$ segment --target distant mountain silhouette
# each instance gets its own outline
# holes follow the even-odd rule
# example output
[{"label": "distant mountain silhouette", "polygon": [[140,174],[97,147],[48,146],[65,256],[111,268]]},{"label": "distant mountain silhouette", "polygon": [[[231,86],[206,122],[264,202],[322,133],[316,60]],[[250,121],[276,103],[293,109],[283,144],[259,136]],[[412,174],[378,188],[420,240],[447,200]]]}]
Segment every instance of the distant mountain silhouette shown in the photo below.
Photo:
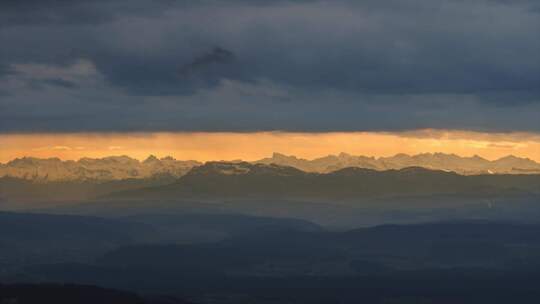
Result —
[{"label": "distant mountain silhouette", "polygon": [[540,188],[540,175],[483,175],[465,176],[454,173],[417,167],[410,167],[397,170],[380,171],[369,169],[349,167],[329,173],[322,174],[302,171],[296,168],[272,164],[268,165],[263,164],[216,162],[208,162],[205,164],[194,168],[175,183],[170,185],[147,188],[115,194],[111,197],[130,198],[215,198],[219,199],[234,198],[281,198],[338,199],[401,195],[467,194],[471,195],[492,194],[501,194],[515,192],[538,192]]},{"label": "distant mountain silhouette", "polygon": [[90,159],[84,158],[78,161],[62,161],[57,158],[47,159],[21,158],[0,166],[0,204],[11,204],[20,201],[77,201],[93,199],[100,197],[131,198],[207,198],[211,199],[242,198],[292,198],[326,200],[405,195],[461,194],[471,195],[539,192],[540,164],[528,159],[509,156],[491,162],[477,156],[467,157],[437,153],[411,156],[402,154],[386,158],[373,158],[347,155],[329,156],[313,160],[305,160],[276,153],[270,158],[252,162],[235,161],[231,162],[221,161],[202,164],[195,161],[178,161],[169,157],[158,159],[152,155],[142,162],[125,156]]},{"label": "distant mountain silhouette", "polygon": [[466,175],[489,174],[522,174],[531,173],[540,174],[540,164],[529,159],[512,156],[508,156],[497,160],[491,161],[485,159],[478,156],[468,157],[461,157],[455,154],[433,153],[426,153],[415,155],[400,154],[390,157],[382,157],[378,158],[362,156],[354,156],[344,153],[337,155],[331,155],[311,160],[302,159],[294,156],[289,156],[278,153],[274,153],[272,157],[259,160],[255,163],[270,164],[274,164],[294,167],[309,172],[313,172],[326,173],[349,167],[355,167],[379,170],[401,169],[408,167],[422,167],[435,170],[452,171],[457,173]]},{"label": "distant mountain silhouette", "polygon": [[[83,158],[77,161],[63,161],[58,158],[41,159],[29,157],[19,158],[11,161],[6,164],[0,164],[0,177],[6,176],[41,182],[70,181],[87,181],[102,182],[129,179],[143,179],[167,176],[174,178],[179,178],[195,167],[203,164],[194,160],[181,161],[170,157],[158,158],[152,155],[142,162],[127,156],[111,156],[99,159]],[[478,156],[468,157],[461,157],[454,154],[434,153],[425,153],[416,155],[398,154],[394,156],[377,158],[362,156],[355,156],[344,153],[308,160],[278,153],[274,153],[272,157],[259,160],[251,163],[258,164],[272,164],[291,167],[308,172],[327,173],[350,167],[370,169],[379,171],[392,170],[397,170],[409,167],[421,167],[434,170],[451,171],[464,175],[495,174],[540,174],[540,164],[530,159],[508,156],[494,161],[490,161]],[[238,163],[243,161],[239,160],[230,163]]]}]

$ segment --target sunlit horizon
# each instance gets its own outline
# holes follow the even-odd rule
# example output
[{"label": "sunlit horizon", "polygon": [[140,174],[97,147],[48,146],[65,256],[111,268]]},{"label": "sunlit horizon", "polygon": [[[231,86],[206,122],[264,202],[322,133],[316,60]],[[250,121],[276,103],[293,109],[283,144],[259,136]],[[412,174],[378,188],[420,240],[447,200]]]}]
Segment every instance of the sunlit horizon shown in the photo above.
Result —
[{"label": "sunlit horizon", "polygon": [[342,153],[372,157],[388,157],[402,153],[412,155],[424,153],[437,153],[454,154],[464,157],[479,156],[492,161],[510,155],[540,161],[540,135],[533,133],[488,133],[452,130],[435,130],[428,129],[404,132],[338,132],[316,133],[281,132],[257,132],[245,133],[223,132],[165,132],[143,133],[110,133],[0,134],[0,163],[6,163],[16,158],[27,157],[48,158],[57,157],[63,160],[77,160],[84,157],[95,158],[125,155],[142,161],[152,154],[159,158],[170,156],[180,160],[195,160],[203,162],[217,160],[239,160],[252,161],[272,156],[273,153],[280,153],[306,159],[310,159]]}]

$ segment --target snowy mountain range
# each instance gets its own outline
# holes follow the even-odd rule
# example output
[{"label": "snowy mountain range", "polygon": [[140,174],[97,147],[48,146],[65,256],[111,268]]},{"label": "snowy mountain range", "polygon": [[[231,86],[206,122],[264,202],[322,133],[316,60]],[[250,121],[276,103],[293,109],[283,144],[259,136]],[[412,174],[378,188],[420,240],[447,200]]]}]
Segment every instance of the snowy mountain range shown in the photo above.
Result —
[{"label": "snowy mountain range", "polygon": [[397,170],[409,167],[421,167],[434,170],[452,171],[464,175],[493,174],[536,174],[540,173],[540,164],[530,159],[512,156],[508,156],[495,160],[491,161],[478,156],[468,157],[461,157],[455,154],[433,153],[426,153],[414,155],[400,154],[390,157],[380,157],[380,158],[361,156],[355,156],[344,153],[337,155],[331,155],[311,160],[302,159],[294,156],[289,156],[278,153],[274,153],[272,157],[263,159],[255,162],[265,164],[274,164],[294,167],[307,172],[313,172],[326,173],[349,167],[354,167],[370,169],[382,171],[387,170]]},{"label": "snowy mountain range", "polygon": [[125,156],[112,156],[98,159],[88,158],[83,158],[77,161],[68,160],[64,161],[57,158],[42,159],[27,157],[15,159],[5,164],[0,164],[0,177],[5,176],[37,181],[108,181],[128,179],[142,179],[162,176],[181,177],[193,167],[202,164],[196,161],[182,161],[169,157],[159,159],[151,155],[146,160],[142,161]]},{"label": "snowy mountain range", "polygon": [[[0,164],[0,177],[6,176],[39,182],[54,181],[112,181],[117,180],[154,178],[162,176],[178,178],[184,175],[194,167],[202,165],[202,163],[194,160],[177,160],[171,157],[158,158],[151,155],[146,160],[142,161],[126,156],[111,156],[103,158],[83,158],[77,161],[69,160],[64,161],[58,158],[39,159],[30,157],[18,158],[4,164]],[[369,169],[380,171],[391,170],[397,170],[409,167],[422,167],[427,169],[449,171],[464,175],[497,174],[540,174],[540,164],[530,159],[508,156],[491,161],[478,156],[468,157],[462,157],[454,154],[432,153],[426,153],[415,155],[400,154],[390,157],[379,157],[355,156],[344,153],[309,160],[278,153],[274,153],[271,158],[265,158],[252,163],[257,164],[272,164],[291,167],[307,172],[318,173],[327,173],[350,167]]]}]

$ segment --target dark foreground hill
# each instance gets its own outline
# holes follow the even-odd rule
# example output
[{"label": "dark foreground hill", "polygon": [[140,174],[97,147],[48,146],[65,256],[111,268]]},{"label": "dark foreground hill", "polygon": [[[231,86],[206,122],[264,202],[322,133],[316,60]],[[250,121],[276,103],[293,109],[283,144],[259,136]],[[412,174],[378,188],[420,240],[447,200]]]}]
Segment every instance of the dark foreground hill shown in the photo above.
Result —
[{"label": "dark foreground hill", "polygon": [[101,195],[105,195],[113,192],[130,190],[169,184],[175,182],[176,178],[169,176],[161,176],[145,179],[129,179],[109,181],[98,181],[94,180],[78,181],[56,181],[38,182],[22,178],[4,177],[0,177],[0,207],[15,209],[23,207],[30,202],[38,202],[37,206],[42,206],[49,202],[55,204],[69,204],[75,201],[81,201],[91,199]]},{"label": "dark foreground hill", "polygon": [[178,299],[170,297],[161,299],[157,298],[144,298],[132,293],[110,289],[101,288],[93,286],[83,285],[35,284],[26,284],[0,285],[0,303],[4,304],[42,304],[46,303],[57,304],[187,304],[188,302]]},{"label": "dark foreground hill", "polygon": [[540,268],[540,226],[473,221],[410,225],[389,225],[353,230],[346,232],[308,232],[296,231],[230,239],[218,243],[185,245],[146,245],[125,247],[107,254],[99,261],[104,265],[126,269],[152,269],[166,271],[175,270],[180,273],[198,276],[233,275],[252,275],[283,276],[306,275],[327,275],[332,276],[381,273],[389,271],[435,268],[473,267],[489,269],[514,269],[526,267]]},{"label": "dark foreground hill", "polygon": [[153,234],[154,230],[150,225],[140,223],[85,216],[74,216],[0,212],[0,267],[0,272],[4,269],[32,263],[50,263],[72,261],[85,261],[120,246],[130,244],[149,237]]},{"label": "dark foreground hill", "polygon": [[26,276],[53,281],[68,281],[86,284],[94,284],[148,293],[172,294],[201,303],[403,303],[411,304],[424,303],[436,304],[453,303],[487,304],[500,303],[538,303],[540,277],[540,226],[485,222],[450,222],[418,225],[390,225],[346,232],[293,232],[234,238],[215,243],[184,245],[162,244],[130,246],[110,252],[93,264],[64,264],[31,266],[24,269]]},{"label": "dark foreground hill", "polygon": [[92,261],[109,251],[128,245],[166,243],[202,243],[221,240],[232,237],[262,235],[274,233],[296,231],[319,231],[323,228],[309,222],[293,219],[284,219],[246,216],[234,214],[152,214],[115,218],[103,218],[87,216],[0,212],[0,270],[0,274],[18,269],[26,265]]}]

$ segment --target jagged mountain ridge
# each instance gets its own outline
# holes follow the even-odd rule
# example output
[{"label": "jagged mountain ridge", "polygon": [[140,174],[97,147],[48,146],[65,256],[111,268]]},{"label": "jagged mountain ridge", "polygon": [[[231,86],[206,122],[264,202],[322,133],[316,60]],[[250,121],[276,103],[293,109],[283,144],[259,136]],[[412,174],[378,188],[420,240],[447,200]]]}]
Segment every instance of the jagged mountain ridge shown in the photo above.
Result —
[{"label": "jagged mountain ridge", "polygon": [[540,164],[528,158],[521,158],[510,155],[493,161],[488,160],[478,156],[466,157],[462,157],[454,154],[434,153],[425,153],[414,155],[400,154],[390,157],[380,157],[380,158],[361,156],[355,156],[344,153],[337,155],[330,155],[323,157],[310,160],[299,158],[278,153],[274,153],[272,157],[259,160],[254,163],[273,164],[294,167],[307,172],[327,173],[342,169],[349,167],[354,167],[370,169],[381,171],[388,170],[397,170],[409,167],[421,167],[434,170],[452,171],[464,175],[493,174],[540,174]]},{"label": "jagged mountain ridge", "polygon": [[307,172],[293,167],[270,164],[260,164],[245,162],[233,162],[208,162],[203,165],[195,166],[184,175],[178,178],[167,176],[162,178],[130,179],[104,182],[86,181],[47,182],[43,183],[18,178],[6,177],[0,178],[0,201],[63,201],[101,198],[106,199],[202,199],[216,200],[240,198],[274,199],[343,200],[376,197],[450,195],[480,196],[485,195],[492,196],[540,194],[540,174],[512,174],[462,175],[452,172],[416,167],[409,167],[397,170],[392,169],[382,171],[363,168],[349,167],[328,173]]},{"label": "jagged mountain ridge", "polygon": [[[455,154],[433,153],[426,153],[415,155],[400,154],[390,157],[379,157],[355,156],[344,153],[309,160],[277,153],[273,153],[272,157],[252,162],[254,164],[271,164],[296,168],[301,171],[317,173],[328,173],[351,167],[368,169],[380,171],[403,169],[409,167],[420,167],[435,170],[450,171],[465,175],[496,174],[540,174],[540,164],[530,159],[508,156],[492,161],[477,156],[469,157],[461,157]],[[125,156],[111,156],[99,159],[89,158],[83,158],[77,161],[64,161],[57,158],[42,159],[29,157],[15,159],[5,164],[0,164],[0,177],[12,177],[41,182],[52,181],[110,181],[128,179],[140,179],[151,178],[165,175],[174,178],[178,178],[185,175],[194,167],[202,165],[201,162],[190,160],[184,161],[175,159],[171,157],[158,158],[151,155],[146,160],[142,161]]]},{"label": "jagged mountain ridge", "polygon": [[43,159],[28,157],[14,159],[6,164],[0,164],[0,177],[5,176],[41,182],[54,181],[109,181],[129,179],[137,179],[152,178],[162,176],[168,176],[176,178],[182,176],[186,173],[193,167],[202,164],[194,160],[183,161],[177,160],[171,157],[166,157],[159,159],[151,154],[146,160],[142,161],[125,156],[113,156],[102,158],[83,158],[77,161],[69,160],[64,161],[57,158],[53,158]]}]

